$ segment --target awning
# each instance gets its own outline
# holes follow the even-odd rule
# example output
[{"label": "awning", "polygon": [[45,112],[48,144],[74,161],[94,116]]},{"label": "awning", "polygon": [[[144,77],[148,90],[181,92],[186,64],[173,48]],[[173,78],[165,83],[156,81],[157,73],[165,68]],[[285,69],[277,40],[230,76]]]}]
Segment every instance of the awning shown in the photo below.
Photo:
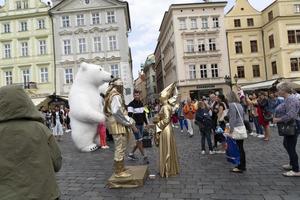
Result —
[{"label": "awning", "polygon": [[292,81],[293,85],[293,88],[296,89],[300,89],[300,80],[296,80],[298,81]]},{"label": "awning", "polygon": [[37,98],[31,99],[35,106],[39,105],[40,103],[44,101],[47,97],[43,97],[41,98]]},{"label": "awning", "polygon": [[265,81],[263,82],[252,84],[251,84],[244,86],[240,87],[243,89],[241,90],[248,91],[252,90],[267,89],[272,88],[276,83],[277,82],[278,82],[277,78],[276,80]]}]

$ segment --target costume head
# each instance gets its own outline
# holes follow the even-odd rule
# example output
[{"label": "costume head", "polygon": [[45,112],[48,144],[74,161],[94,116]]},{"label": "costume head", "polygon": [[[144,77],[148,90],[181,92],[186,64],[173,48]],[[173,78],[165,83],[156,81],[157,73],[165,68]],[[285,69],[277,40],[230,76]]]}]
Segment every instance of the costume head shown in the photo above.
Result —
[{"label": "costume head", "polygon": [[109,84],[109,85],[111,89],[115,88],[120,94],[123,94],[123,82],[120,78],[116,78],[112,80]]},{"label": "costume head", "polygon": [[165,103],[167,102],[171,104],[171,105],[175,105],[176,101],[177,101],[178,93],[176,86],[176,83],[173,83],[171,84],[163,90],[160,94],[160,98],[159,98],[161,103]]}]

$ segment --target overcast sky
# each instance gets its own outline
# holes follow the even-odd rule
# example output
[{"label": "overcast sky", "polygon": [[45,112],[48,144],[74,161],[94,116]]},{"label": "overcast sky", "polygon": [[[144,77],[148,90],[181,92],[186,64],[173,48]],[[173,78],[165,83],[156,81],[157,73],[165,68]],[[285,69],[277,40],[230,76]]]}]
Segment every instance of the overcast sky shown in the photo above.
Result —
[{"label": "overcast sky", "polygon": [[[154,52],[156,45],[157,40],[159,33],[159,27],[163,18],[164,12],[168,10],[170,4],[183,3],[187,3],[202,2],[202,0],[128,0],[130,9],[131,20],[132,26],[132,30],[129,37],[129,43],[132,50],[133,66],[133,72],[134,78],[137,78],[140,68],[140,64],[145,62],[146,56]],[[261,10],[275,0],[249,0],[253,7],[257,9],[257,10]],[[236,0],[228,0],[228,3],[225,9],[226,11],[232,7],[235,1]],[[0,0],[0,4],[3,4],[4,0]]]}]

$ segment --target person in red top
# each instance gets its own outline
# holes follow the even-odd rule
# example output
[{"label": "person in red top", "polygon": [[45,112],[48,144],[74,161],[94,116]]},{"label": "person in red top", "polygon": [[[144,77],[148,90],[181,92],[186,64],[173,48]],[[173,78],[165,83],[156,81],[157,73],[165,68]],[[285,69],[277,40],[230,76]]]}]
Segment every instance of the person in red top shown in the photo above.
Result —
[{"label": "person in red top", "polygon": [[195,118],[196,109],[194,104],[192,104],[191,98],[189,98],[187,99],[187,103],[184,107],[183,110],[186,120],[187,118],[188,126],[188,132],[190,137],[193,137],[194,133],[193,132],[193,126]]}]

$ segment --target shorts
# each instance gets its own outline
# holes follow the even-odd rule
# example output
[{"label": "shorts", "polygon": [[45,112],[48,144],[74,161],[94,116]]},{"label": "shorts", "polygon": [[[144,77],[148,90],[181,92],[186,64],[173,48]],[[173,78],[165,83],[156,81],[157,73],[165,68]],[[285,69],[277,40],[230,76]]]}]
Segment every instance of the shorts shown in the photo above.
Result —
[{"label": "shorts", "polygon": [[136,141],[142,141],[143,137],[144,126],[142,125],[136,125],[136,127],[138,130],[138,132],[134,132],[134,136]]}]

